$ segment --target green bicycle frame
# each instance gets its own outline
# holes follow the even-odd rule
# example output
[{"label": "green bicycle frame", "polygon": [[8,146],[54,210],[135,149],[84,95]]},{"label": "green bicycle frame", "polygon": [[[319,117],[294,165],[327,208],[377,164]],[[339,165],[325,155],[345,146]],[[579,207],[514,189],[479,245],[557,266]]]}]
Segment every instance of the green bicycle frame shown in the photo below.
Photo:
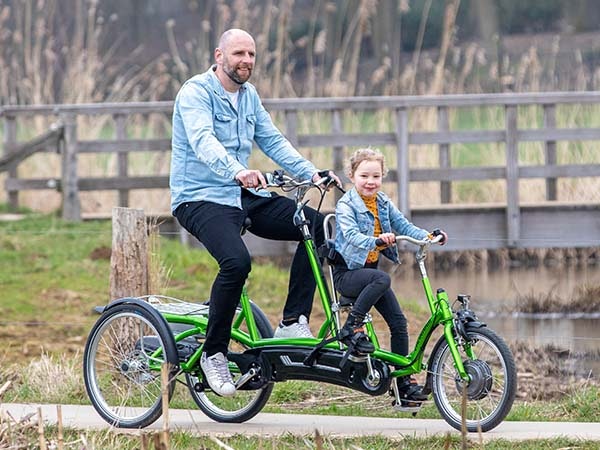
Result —
[{"label": "green bicycle frame", "polygon": [[[270,346],[289,346],[314,347],[329,335],[336,335],[338,331],[331,304],[332,297],[327,286],[317,251],[305,218],[301,201],[297,201],[298,208],[297,223],[303,235],[303,239],[324,312],[325,318],[316,338],[261,338],[252,311],[252,303],[245,288],[243,289],[237,314],[233,321],[231,334],[233,338],[248,348],[258,348]],[[405,356],[382,350],[372,323],[366,323],[366,332],[375,347],[373,357],[402,368],[394,370],[391,375],[395,377],[417,373],[426,368],[423,362],[425,348],[433,332],[439,325],[443,325],[443,333],[452,355],[455,367],[461,378],[466,381],[470,380],[460,356],[454,333],[453,314],[449,304],[447,293],[440,288],[434,296],[424,263],[425,258],[422,253],[417,259],[422,276],[422,283],[431,314],[421,331],[412,352]],[[175,335],[176,343],[188,337],[205,333],[208,317],[204,315],[186,315],[170,313],[162,313],[167,322],[190,325],[189,329]],[[180,362],[180,369],[184,372],[191,372],[197,367],[202,351],[201,345],[186,361]],[[323,347],[340,350],[344,347],[340,342],[334,341]],[[473,358],[470,347],[466,345],[467,356]],[[159,357],[160,349],[154,352],[153,357]],[[237,370],[232,364],[232,370]]]}]

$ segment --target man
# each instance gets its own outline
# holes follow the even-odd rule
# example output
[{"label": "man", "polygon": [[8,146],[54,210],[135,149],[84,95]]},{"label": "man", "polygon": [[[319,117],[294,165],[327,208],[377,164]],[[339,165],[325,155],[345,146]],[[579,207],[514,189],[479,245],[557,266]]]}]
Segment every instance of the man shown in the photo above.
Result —
[{"label": "man", "polygon": [[[300,241],[292,264],[289,289],[282,320],[274,337],[311,337],[308,321],[312,307],[315,283],[300,233],[291,220],[296,206],[291,199],[254,188],[267,186],[261,171],[247,168],[253,140],[263,152],[292,175],[305,179],[320,180],[321,176],[315,166],[300,155],[275,126],[262,104],[254,86],[247,82],[254,67],[256,52],[254,39],[245,31],[232,28],[223,34],[214,53],[216,63],[207,72],[194,76],[183,85],[176,98],[173,115],[172,155],[170,181],[172,210],[179,223],[202,243],[219,264],[219,271],[211,290],[208,328],[201,361],[201,367],[212,390],[222,396],[235,395],[235,389],[226,358],[231,326],[242,289],[251,267],[250,255],[239,233],[245,220],[251,218],[250,232],[266,239]],[[316,226],[316,242],[323,241],[322,216],[310,208],[305,208],[306,217]],[[339,182],[332,172],[327,173]]]}]

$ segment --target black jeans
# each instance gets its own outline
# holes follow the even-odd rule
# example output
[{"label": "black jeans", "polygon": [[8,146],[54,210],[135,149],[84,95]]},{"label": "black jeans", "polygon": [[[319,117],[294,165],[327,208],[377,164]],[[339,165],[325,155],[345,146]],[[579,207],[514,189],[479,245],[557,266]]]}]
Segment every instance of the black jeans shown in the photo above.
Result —
[{"label": "black jeans", "polygon": [[363,316],[368,313],[373,306],[382,315],[390,330],[390,344],[392,352],[402,355],[407,355],[409,350],[409,338],[407,328],[407,321],[391,288],[391,279],[387,273],[375,268],[365,268],[350,270],[343,263],[335,265],[334,272],[334,283],[337,291],[347,297],[357,298],[351,310]]},{"label": "black jeans", "polygon": [[[251,257],[240,234],[244,221],[248,216],[252,222],[248,231],[260,237],[275,240],[299,242],[292,263],[287,297],[283,313],[283,319],[293,319],[303,315],[310,317],[316,283],[312,272],[300,230],[293,223],[293,215],[296,210],[296,203],[288,198],[274,194],[271,198],[260,197],[242,189],[242,209],[204,201],[183,203],[173,213],[181,225],[202,243],[219,264],[219,271],[212,286],[210,297],[209,319],[204,350],[209,356],[221,351],[226,356],[231,326],[244,284],[251,269]],[[313,237],[318,246],[323,242],[323,216],[314,209],[305,207],[305,214],[310,223],[315,225]]]}]

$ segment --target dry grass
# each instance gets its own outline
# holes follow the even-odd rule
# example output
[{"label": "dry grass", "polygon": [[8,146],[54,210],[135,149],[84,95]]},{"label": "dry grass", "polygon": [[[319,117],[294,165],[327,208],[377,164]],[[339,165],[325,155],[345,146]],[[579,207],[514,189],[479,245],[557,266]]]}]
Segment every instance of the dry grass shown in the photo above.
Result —
[{"label": "dry grass", "polygon": [[560,298],[551,292],[542,294],[538,293],[531,293],[518,296],[516,304],[520,312],[531,313],[559,313],[566,314],[570,313],[585,314],[598,313],[600,310],[600,285],[590,286],[585,285],[577,288],[570,299],[566,299]]}]

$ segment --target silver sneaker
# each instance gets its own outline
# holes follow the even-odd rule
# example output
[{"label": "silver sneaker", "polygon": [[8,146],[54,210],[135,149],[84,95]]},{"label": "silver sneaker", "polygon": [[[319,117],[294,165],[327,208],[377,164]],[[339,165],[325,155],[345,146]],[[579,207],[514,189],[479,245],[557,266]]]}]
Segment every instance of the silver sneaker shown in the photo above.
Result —
[{"label": "silver sneaker", "polygon": [[232,396],[235,394],[236,390],[231,374],[229,371],[227,358],[220,352],[208,357],[203,352],[201,359],[200,364],[206,380],[213,391],[217,394],[223,396]]},{"label": "silver sneaker", "polygon": [[301,315],[296,323],[285,327],[281,322],[274,333],[274,338],[314,338],[309,327],[307,318],[303,315]]}]

